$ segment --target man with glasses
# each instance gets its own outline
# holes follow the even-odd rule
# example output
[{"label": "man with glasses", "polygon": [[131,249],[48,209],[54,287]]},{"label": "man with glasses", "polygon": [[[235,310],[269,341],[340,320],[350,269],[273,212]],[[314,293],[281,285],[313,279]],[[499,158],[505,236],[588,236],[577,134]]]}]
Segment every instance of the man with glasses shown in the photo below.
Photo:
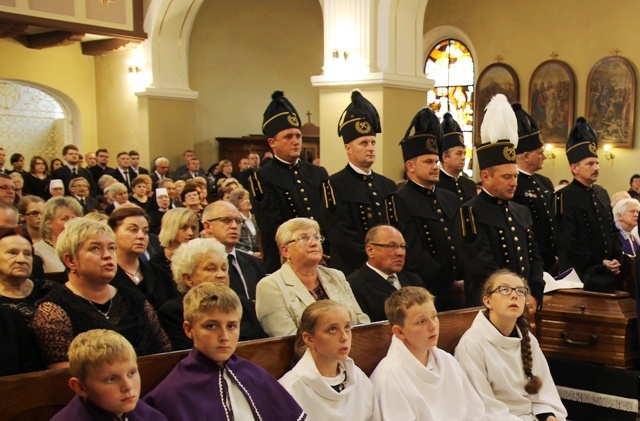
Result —
[{"label": "man with glasses", "polygon": [[15,185],[13,181],[9,175],[2,172],[0,175],[0,201],[13,206],[16,201],[15,189]]},{"label": "man with glasses", "polygon": [[425,285],[417,275],[403,270],[407,251],[407,246],[403,237],[399,230],[392,226],[386,225],[379,225],[368,230],[364,241],[366,254],[369,260],[363,264],[361,268],[347,277],[354,295],[363,312],[367,314],[373,322],[387,319],[384,309],[385,300],[397,289],[407,286],[416,286],[425,287]]},{"label": "man with glasses", "polygon": [[79,202],[83,209],[83,214],[85,215],[90,212],[97,211],[99,207],[98,200],[88,196],[89,190],[89,185],[86,179],[82,177],[78,177],[71,180],[69,186],[70,191],[72,196]]},{"label": "man with glasses", "polygon": [[[438,298],[438,310],[449,310],[463,307],[463,275],[459,247],[453,234],[454,220],[459,204],[459,198],[449,191],[436,187],[440,174],[438,145],[443,141],[439,120],[431,108],[424,108],[416,114],[401,144],[406,173],[408,178],[406,186],[385,200],[389,222],[401,231],[407,243],[406,269],[418,275],[424,282],[428,290]],[[410,135],[413,128],[414,134]]]},{"label": "man with glasses", "polygon": [[228,257],[229,264],[228,271],[230,279],[230,286],[237,294],[255,301],[256,284],[266,275],[260,260],[253,256],[235,249],[240,237],[241,224],[243,220],[238,209],[227,201],[216,201],[205,208],[202,215],[202,221],[208,238],[214,238],[221,242],[225,247]]},{"label": "man with glasses", "polygon": [[527,305],[530,312],[535,312],[542,303],[544,286],[543,275],[543,263],[533,236],[531,214],[528,209],[512,200],[518,183],[518,172],[516,164],[516,150],[514,145],[518,142],[518,123],[514,112],[505,96],[498,93],[490,102],[484,117],[481,130],[483,143],[476,148],[483,189],[481,193],[461,206],[456,221],[456,237],[462,239],[462,252],[464,267],[464,284],[466,303],[469,307],[482,305],[482,289],[485,282],[493,273],[502,268],[508,269],[527,280],[531,291],[527,298]]}]

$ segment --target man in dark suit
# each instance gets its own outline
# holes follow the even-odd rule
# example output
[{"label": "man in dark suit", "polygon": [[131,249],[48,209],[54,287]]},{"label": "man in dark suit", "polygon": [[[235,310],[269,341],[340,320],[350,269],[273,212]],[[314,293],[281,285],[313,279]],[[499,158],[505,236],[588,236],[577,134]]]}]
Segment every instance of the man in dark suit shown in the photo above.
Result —
[{"label": "man in dark suit", "polygon": [[157,158],[154,162],[154,171],[151,175],[153,189],[159,187],[158,182],[163,180],[169,176],[169,160],[163,156]]},{"label": "man in dark suit", "polygon": [[109,157],[109,153],[107,149],[98,149],[96,152],[96,165],[91,167],[88,169],[91,173],[93,177],[95,182],[97,183],[102,175],[109,174],[114,170],[108,166]]},{"label": "man in dark suit", "polygon": [[324,210],[327,224],[327,235],[331,245],[329,266],[341,271],[347,276],[362,266],[367,260],[364,244],[364,240],[368,230],[372,227],[387,222],[383,198],[397,190],[395,182],[380,174],[374,173],[372,169],[376,156],[376,134],[381,132],[380,121],[377,110],[358,90],[351,93],[351,102],[343,114],[339,126],[339,133],[343,140],[348,160],[347,166],[333,175],[323,183],[324,195]]},{"label": "man in dark suit", "polygon": [[128,152],[120,152],[117,156],[117,162],[118,164],[111,174],[116,180],[126,186],[129,192],[131,192],[131,181],[135,178],[135,174],[130,169],[130,157]]},{"label": "man in dark suit", "polygon": [[202,221],[208,238],[215,238],[225,246],[229,262],[228,272],[230,279],[230,287],[239,295],[255,301],[255,292],[257,283],[266,275],[260,260],[253,256],[235,249],[240,237],[240,229],[243,220],[238,209],[227,201],[216,201],[206,207],[203,212]]},{"label": "man in dark suit", "polygon": [[85,178],[81,177],[76,177],[70,181],[69,187],[71,195],[80,203],[83,209],[83,214],[85,215],[90,212],[99,210],[99,204],[97,199],[88,196],[89,190],[89,186],[88,182]]},{"label": "man in dark suit", "polygon": [[136,174],[132,174],[134,178],[141,174],[145,174],[149,175],[149,170],[145,168],[139,166],[140,154],[135,150],[129,151],[130,161],[130,171]]},{"label": "man in dark suit", "polygon": [[632,199],[633,198],[637,200],[640,200],[640,174],[633,174],[630,179],[630,188],[628,192]]},{"label": "man in dark suit", "polygon": [[386,319],[384,308],[385,300],[397,289],[407,286],[425,286],[418,276],[410,272],[403,271],[406,253],[406,244],[402,235],[395,227],[387,225],[379,225],[369,230],[364,241],[368,261],[363,264],[361,268],[347,277],[355,297],[363,312],[369,316],[372,322]]},{"label": "man in dark suit", "polygon": [[67,195],[70,195],[69,185],[71,180],[77,177],[83,177],[88,181],[90,188],[90,196],[95,197],[98,195],[98,188],[90,171],[79,166],[79,149],[74,145],[65,145],[62,151],[63,157],[66,164],[54,171],[52,175],[52,179],[59,179],[63,181]]},{"label": "man in dark suit", "polygon": [[260,166],[260,155],[255,152],[251,152],[247,157],[249,163],[249,167],[244,171],[239,174],[237,178],[240,183],[245,189],[249,190],[250,188],[249,178],[250,178],[252,174],[256,172]]},{"label": "man in dark suit", "polygon": [[5,149],[0,147],[0,173],[4,173],[9,174],[10,172],[9,170],[5,168],[6,158],[6,153]]},{"label": "man in dark suit", "polygon": [[[322,201],[321,184],[329,177],[325,169],[305,162],[300,159],[302,147],[302,138],[300,118],[296,110],[279,90],[272,95],[272,101],[264,112],[263,131],[267,137],[269,145],[273,150],[274,158],[252,175],[250,179],[253,207],[258,225],[262,234],[262,242],[265,268],[269,273],[274,272],[281,267],[279,250],[275,240],[276,229],[284,222],[296,217],[313,218],[319,223],[322,233],[326,234],[326,224],[322,210]],[[326,255],[330,247],[326,241],[323,245]]]},{"label": "man in dark suit", "polygon": [[187,173],[188,173],[188,162],[193,158],[195,158],[195,153],[191,150],[185,150],[183,153],[183,165],[177,168],[173,173],[174,176],[174,180],[180,179],[181,177]]},{"label": "man in dark suit", "polygon": [[194,157],[189,160],[187,164],[187,172],[180,176],[180,180],[188,181],[199,176],[205,176],[205,172],[200,167],[200,163],[198,159]]}]

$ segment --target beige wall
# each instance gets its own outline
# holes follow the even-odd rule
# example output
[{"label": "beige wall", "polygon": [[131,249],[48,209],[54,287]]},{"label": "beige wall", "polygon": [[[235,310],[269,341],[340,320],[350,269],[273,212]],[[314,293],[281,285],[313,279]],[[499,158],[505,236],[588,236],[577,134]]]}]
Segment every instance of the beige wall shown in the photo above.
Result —
[{"label": "beige wall", "polygon": [[[600,59],[611,54],[611,50],[615,47],[636,66],[640,63],[640,51],[637,47],[637,42],[640,37],[640,27],[637,23],[637,17],[640,12],[640,3],[623,0],[612,0],[605,2],[599,0],[567,1],[544,0],[521,2],[506,0],[429,0],[425,16],[425,33],[441,25],[450,25],[459,28],[469,36],[475,48],[476,76],[499,55],[504,58],[503,62],[511,65],[519,76],[521,89],[520,99],[524,105],[528,103],[529,80],[536,67],[542,62],[551,58],[552,51],[558,52],[558,58],[571,65],[576,77],[576,117],[585,114],[585,94],[588,75],[591,68]],[[606,161],[600,151],[601,171],[599,183],[611,192],[628,189],[628,179],[632,173],[640,172],[640,120],[635,123],[635,147],[631,149],[615,149],[615,161]],[[554,183],[571,176],[564,149],[555,148],[557,157],[553,163],[548,161],[542,173],[551,178]]]},{"label": "beige wall", "polygon": [[[82,125],[79,132],[80,138],[74,139],[74,143],[79,146],[82,152],[95,150],[97,143],[96,102],[94,67],[94,62],[92,57],[82,55],[80,44],[39,50],[29,49],[18,42],[11,39],[0,39],[0,79],[12,79],[34,84],[38,84],[50,90],[55,90],[72,99],[79,112],[79,119],[73,123]],[[10,154],[17,151],[7,151]],[[61,157],[61,151],[57,154]]]},{"label": "beige wall", "polygon": [[218,159],[216,137],[240,136],[261,133],[262,116],[273,91],[282,90],[295,107],[305,123],[307,110],[312,113],[312,123],[319,125],[319,92],[310,84],[310,76],[322,73],[323,42],[322,13],[318,0],[271,0],[251,1],[207,0],[200,8],[191,36],[189,58],[191,88],[200,94],[193,107],[195,149],[204,167]]}]

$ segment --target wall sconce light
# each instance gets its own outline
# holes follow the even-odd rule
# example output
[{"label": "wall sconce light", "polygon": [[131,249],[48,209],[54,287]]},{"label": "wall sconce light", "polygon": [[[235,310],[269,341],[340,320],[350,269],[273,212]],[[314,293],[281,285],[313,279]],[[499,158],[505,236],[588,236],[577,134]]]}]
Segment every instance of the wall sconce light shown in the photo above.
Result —
[{"label": "wall sconce light", "polygon": [[552,160],[556,158],[556,154],[553,151],[553,145],[551,144],[546,144],[545,146],[545,150],[544,155],[545,153],[546,158]]},{"label": "wall sconce light", "polygon": [[604,148],[604,155],[607,160],[613,160],[615,157],[615,155],[611,152],[612,146],[609,144],[605,144],[603,150]]}]

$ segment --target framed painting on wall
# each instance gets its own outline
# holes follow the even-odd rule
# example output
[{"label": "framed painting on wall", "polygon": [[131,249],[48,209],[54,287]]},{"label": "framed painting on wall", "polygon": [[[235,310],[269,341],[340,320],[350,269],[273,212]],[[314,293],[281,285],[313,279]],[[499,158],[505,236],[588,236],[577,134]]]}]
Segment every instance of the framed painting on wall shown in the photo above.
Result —
[{"label": "framed painting on wall", "polygon": [[634,70],[630,62],[621,56],[610,56],[602,59],[595,64],[589,74],[587,84],[586,107],[586,117],[596,132],[600,143],[607,144],[617,148],[632,148],[634,139],[634,116],[636,92],[636,78]]},{"label": "framed painting on wall", "polygon": [[475,117],[474,121],[475,143],[477,145],[481,144],[480,133],[480,129],[485,108],[493,96],[499,93],[505,94],[510,103],[519,101],[520,92],[519,87],[519,81],[516,72],[511,66],[501,63],[493,63],[484,69],[479,76],[476,86],[475,95]]},{"label": "framed painting on wall", "polygon": [[538,124],[541,138],[544,143],[566,144],[569,132],[574,122],[575,77],[572,70],[566,62],[553,59],[541,63],[534,71],[530,81],[528,111]]}]

